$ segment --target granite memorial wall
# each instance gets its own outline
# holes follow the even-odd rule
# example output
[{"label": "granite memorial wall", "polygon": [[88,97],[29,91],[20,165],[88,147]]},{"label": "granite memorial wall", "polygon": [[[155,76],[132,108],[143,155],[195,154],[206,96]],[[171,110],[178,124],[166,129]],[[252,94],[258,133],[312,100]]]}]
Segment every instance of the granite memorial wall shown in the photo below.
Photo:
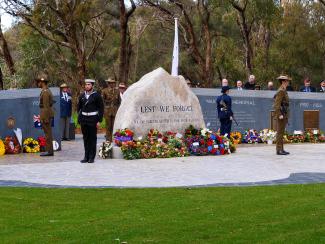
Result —
[{"label": "granite memorial wall", "polygon": [[[232,97],[233,111],[239,126],[233,123],[232,131],[237,130],[243,132],[249,128],[259,130],[266,128],[271,128],[272,121],[271,116],[274,96],[277,91],[262,91],[242,90],[244,91],[230,90],[230,96]],[[290,100],[290,117],[287,129],[290,133],[294,130],[303,130],[305,124],[319,125],[319,129],[325,130],[325,115],[324,111],[325,105],[325,94],[321,93],[288,92]],[[216,97],[221,94],[221,89],[214,89],[192,88],[193,92],[197,95],[200,102],[205,122],[208,128],[214,129],[218,129],[220,125],[217,115],[216,108]],[[312,111],[316,111],[315,115],[314,117]]]},{"label": "granite memorial wall", "polygon": [[[0,137],[3,138],[6,136],[13,136],[14,134],[13,129],[8,128],[7,122],[9,118],[14,121],[14,129],[19,128],[22,130],[22,138],[32,137],[35,139],[39,136],[44,136],[43,129],[35,127],[35,121],[37,124],[37,120],[34,116],[38,117],[40,113],[39,102],[40,89],[33,89],[5,90],[0,91],[0,101],[1,105],[0,114]],[[52,127],[53,137],[59,144],[61,149],[60,122],[60,107],[59,88],[50,88],[53,94],[55,102],[54,107],[55,114],[54,123],[54,127]]]}]

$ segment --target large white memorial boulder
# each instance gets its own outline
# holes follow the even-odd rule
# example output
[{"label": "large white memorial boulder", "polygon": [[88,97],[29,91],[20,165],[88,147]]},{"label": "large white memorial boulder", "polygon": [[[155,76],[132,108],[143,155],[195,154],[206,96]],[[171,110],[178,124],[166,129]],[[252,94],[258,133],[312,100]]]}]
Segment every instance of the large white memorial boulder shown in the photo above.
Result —
[{"label": "large white memorial boulder", "polygon": [[172,76],[162,68],[158,68],[142,77],[139,81],[131,85],[124,94],[121,104],[116,115],[114,126],[114,132],[118,129],[128,128],[134,131],[136,137],[145,136],[152,127],[162,132],[169,131],[183,133],[185,128],[192,124],[194,126],[198,128],[205,127],[204,121],[200,104],[198,98],[191,90],[182,76]]}]

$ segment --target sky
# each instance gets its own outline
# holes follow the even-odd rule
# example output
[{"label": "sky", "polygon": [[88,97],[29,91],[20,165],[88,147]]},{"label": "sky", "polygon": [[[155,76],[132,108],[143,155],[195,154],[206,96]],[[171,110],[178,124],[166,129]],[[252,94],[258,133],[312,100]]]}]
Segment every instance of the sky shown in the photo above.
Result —
[{"label": "sky", "polygon": [[3,30],[8,30],[6,29],[10,28],[14,21],[13,17],[5,13],[1,12],[0,11],[1,17],[1,23]]}]

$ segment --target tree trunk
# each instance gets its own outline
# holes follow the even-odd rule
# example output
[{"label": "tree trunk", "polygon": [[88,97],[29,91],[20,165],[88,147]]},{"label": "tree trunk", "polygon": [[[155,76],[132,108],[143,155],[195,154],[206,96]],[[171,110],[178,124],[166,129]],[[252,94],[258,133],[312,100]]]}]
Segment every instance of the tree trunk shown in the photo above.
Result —
[{"label": "tree trunk", "polygon": [[125,7],[124,0],[119,0],[120,14],[120,44],[119,63],[119,81],[117,82],[121,82],[126,83],[127,81],[126,72],[127,74],[127,27],[128,29],[127,22],[127,16]]},{"label": "tree trunk", "polygon": [[0,20],[0,37],[1,47],[5,61],[11,75],[14,75],[15,73],[14,63],[11,55],[9,49],[7,42],[4,37],[3,32],[1,26],[1,17]]},{"label": "tree trunk", "polygon": [[4,90],[3,76],[2,71],[0,66],[0,90]]}]

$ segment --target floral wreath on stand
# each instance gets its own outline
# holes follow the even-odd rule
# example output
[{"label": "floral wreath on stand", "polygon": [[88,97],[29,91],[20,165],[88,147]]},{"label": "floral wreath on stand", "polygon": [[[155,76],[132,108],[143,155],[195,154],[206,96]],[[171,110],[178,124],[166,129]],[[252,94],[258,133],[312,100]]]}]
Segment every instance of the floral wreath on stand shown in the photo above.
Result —
[{"label": "floral wreath on stand", "polygon": [[231,132],[230,135],[230,139],[233,143],[234,144],[236,145],[241,143],[242,139],[242,134],[238,131],[233,131],[235,132]]},{"label": "floral wreath on stand", "polygon": [[250,144],[254,144],[254,143],[256,144],[261,142],[261,139],[258,132],[257,131],[253,129],[248,129],[250,130],[246,130],[243,138],[243,142]]},{"label": "floral wreath on stand", "polygon": [[6,150],[5,149],[5,145],[3,141],[3,140],[0,139],[0,156],[3,156],[4,155]]},{"label": "floral wreath on stand", "polygon": [[102,159],[112,158],[112,150],[113,146],[112,142],[108,141],[104,142],[103,143],[100,147],[99,150],[99,157],[104,158]]},{"label": "floral wreath on stand", "polygon": [[33,139],[34,138],[26,138],[23,143],[23,151],[27,153],[35,153],[40,152],[40,146],[38,141]]},{"label": "floral wreath on stand", "polygon": [[8,136],[6,137],[4,142],[5,146],[5,153],[8,154],[19,154],[21,151],[21,147],[17,138],[15,137]]}]

